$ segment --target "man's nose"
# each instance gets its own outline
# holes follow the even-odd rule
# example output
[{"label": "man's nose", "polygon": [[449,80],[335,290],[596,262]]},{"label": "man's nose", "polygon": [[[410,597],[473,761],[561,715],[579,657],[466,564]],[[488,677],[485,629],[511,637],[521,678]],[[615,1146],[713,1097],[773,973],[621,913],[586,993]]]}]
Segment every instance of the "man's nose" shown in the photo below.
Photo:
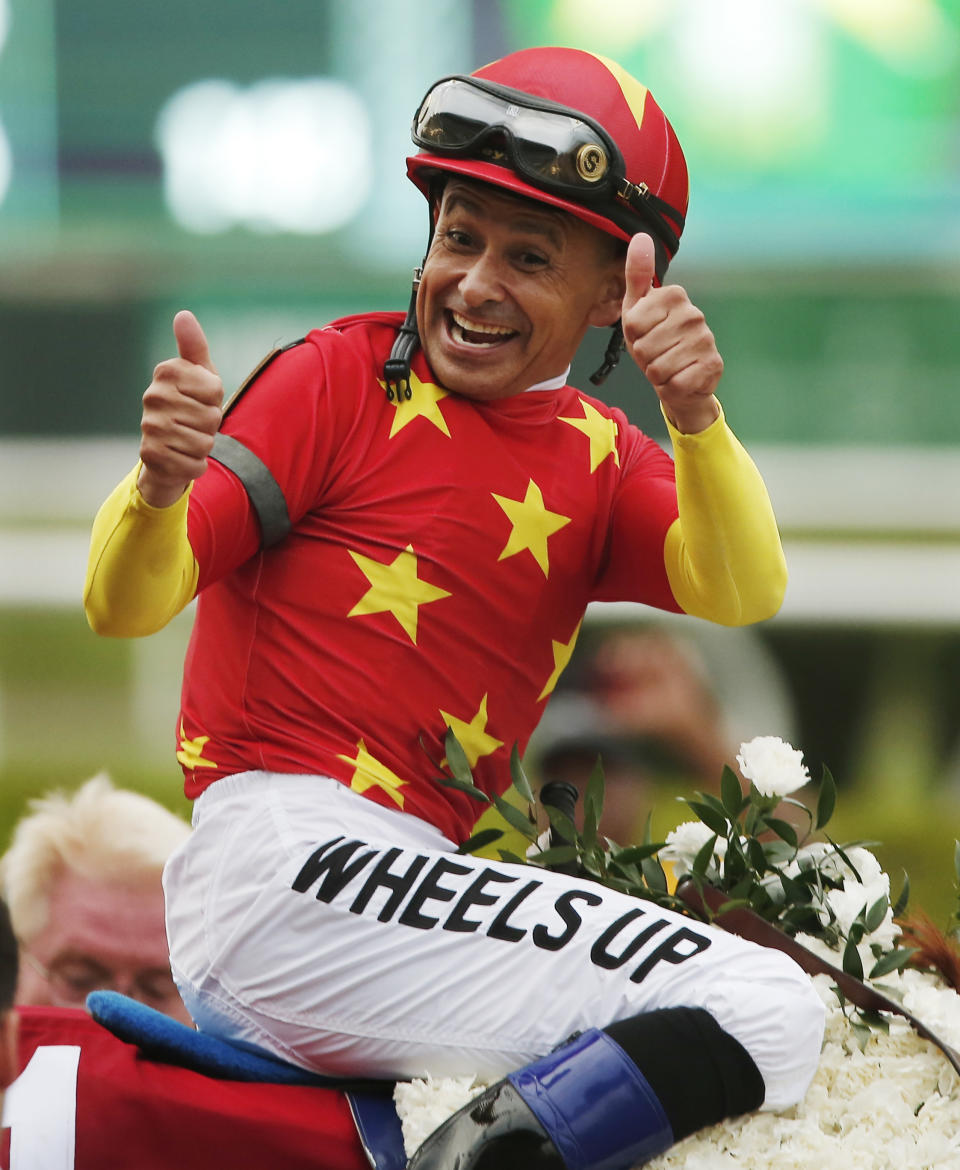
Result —
[{"label": "man's nose", "polygon": [[486,302],[502,300],[504,295],[501,277],[501,267],[499,261],[488,252],[482,252],[472,258],[466,271],[462,277],[459,286],[459,291],[465,303],[470,306],[478,306]]},{"label": "man's nose", "polygon": [[115,973],[110,983],[109,989],[134,999],[143,1000],[143,995],[136,973]]}]

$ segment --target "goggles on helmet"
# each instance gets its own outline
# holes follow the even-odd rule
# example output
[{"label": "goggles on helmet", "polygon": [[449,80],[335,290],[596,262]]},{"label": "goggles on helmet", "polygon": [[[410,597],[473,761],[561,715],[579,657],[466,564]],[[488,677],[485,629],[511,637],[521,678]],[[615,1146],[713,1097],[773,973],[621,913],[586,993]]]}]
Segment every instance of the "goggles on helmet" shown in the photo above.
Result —
[{"label": "goggles on helmet", "polygon": [[623,157],[615,142],[599,124],[581,112],[478,77],[454,76],[442,79],[428,91],[413,120],[412,133],[414,144],[436,156],[470,157],[509,167],[533,186],[604,213],[629,236],[638,229],[627,208],[674,253],[680,238],[663,216],[668,213],[682,230],[684,216],[649,191],[645,183],[635,184],[628,180]]}]

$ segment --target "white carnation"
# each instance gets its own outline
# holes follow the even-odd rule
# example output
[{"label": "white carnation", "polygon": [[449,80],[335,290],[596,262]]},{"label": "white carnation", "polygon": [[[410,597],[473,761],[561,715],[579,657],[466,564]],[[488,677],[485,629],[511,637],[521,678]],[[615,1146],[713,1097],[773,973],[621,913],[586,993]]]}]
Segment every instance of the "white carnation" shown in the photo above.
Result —
[{"label": "white carnation", "polygon": [[[699,820],[683,823],[668,833],[665,844],[658,852],[659,860],[671,862],[676,878],[692,873],[693,862],[700,850],[715,833]],[[718,836],[714,846],[713,854],[715,859],[714,872],[716,872],[716,860],[722,860],[725,854],[727,843],[725,838]]]},{"label": "white carnation", "polygon": [[759,736],[741,745],[737,758],[743,776],[752,782],[759,793],[766,796],[785,796],[804,786],[810,779],[809,773],[802,761],[802,753],[778,737],[770,736]]}]

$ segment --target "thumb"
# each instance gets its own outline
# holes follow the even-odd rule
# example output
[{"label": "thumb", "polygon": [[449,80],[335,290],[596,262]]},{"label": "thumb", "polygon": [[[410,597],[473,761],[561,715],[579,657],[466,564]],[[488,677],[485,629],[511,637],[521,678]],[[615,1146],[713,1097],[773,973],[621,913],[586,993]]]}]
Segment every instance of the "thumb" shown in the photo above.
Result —
[{"label": "thumb", "polygon": [[175,315],[173,322],[173,329],[179,356],[185,360],[204,367],[215,374],[216,370],[212,362],[206,337],[199,322],[193,313],[188,310],[182,310]]},{"label": "thumb", "polygon": [[628,247],[625,265],[626,290],[623,305],[625,311],[649,292],[655,275],[655,251],[652,238],[644,233],[638,233],[632,237]]}]

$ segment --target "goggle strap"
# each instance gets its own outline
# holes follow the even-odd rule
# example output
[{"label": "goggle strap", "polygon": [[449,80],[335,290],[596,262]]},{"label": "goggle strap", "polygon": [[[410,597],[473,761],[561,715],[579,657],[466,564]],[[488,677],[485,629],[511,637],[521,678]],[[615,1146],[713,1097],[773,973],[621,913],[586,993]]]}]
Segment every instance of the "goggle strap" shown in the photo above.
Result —
[{"label": "goggle strap", "polygon": [[679,247],[679,236],[667,220],[667,216],[677,222],[681,232],[686,218],[668,203],[650,192],[645,184],[635,185],[624,179],[617,191],[617,196],[629,206],[633,212],[648,223],[657,237],[670,249],[671,254],[675,254]]}]

